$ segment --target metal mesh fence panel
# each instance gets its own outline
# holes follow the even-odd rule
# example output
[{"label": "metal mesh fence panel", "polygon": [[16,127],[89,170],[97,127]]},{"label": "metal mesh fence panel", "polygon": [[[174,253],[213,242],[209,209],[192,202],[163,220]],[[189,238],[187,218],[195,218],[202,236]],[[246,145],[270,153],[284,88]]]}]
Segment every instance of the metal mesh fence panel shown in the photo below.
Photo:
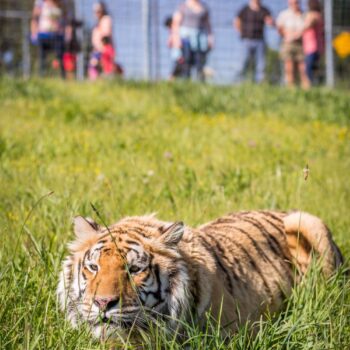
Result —
[{"label": "metal mesh fence panel", "polygon": [[[164,25],[166,17],[171,16],[182,1],[176,0],[105,0],[106,5],[113,20],[113,38],[117,53],[117,61],[124,67],[124,75],[126,79],[142,79],[151,80],[168,79],[171,68],[170,50],[167,46],[168,30]],[[34,0],[0,0],[0,74],[25,75],[34,75],[38,73],[38,48],[30,44],[30,21]],[[229,84],[233,82],[242,58],[242,45],[239,35],[232,25],[232,21],[239,10],[247,1],[241,0],[230,1],[224,0],[207,0],[215,41],[215,46],[208,56],[207,65],[210,69],[211,74],[210,81],[221,84]],[[78,77],[82,78],[86,76],[89,53],[91,31],[95,23],[93,9],[94,0],[75,0],[72,4],[77,19],[82,21],[83,27],[77,30],[77,36],[80,42],[81,52],[77,59],[77,65]],[[280,38],[276,29],[267,27],[265,32],[265,36],[268,49],[267,58],[267,80],[277,84],[281,83],[281,66],[278,53],[280,44]],[[350,31],[350,0],[333,0],[333,15],[332,38],[337,37],[342,32]],[[334,60],[334,70],[336,81],[349,81],[349,58],[339,58],[335,53]],[[271,10],[272,15],[275,19],[279,12],[287,7],[287,0],[270,0],[264,4]],[[59,76],[55,55],[51,53],[48,58],[47,76]],[[303,9],[307,9],[307,0],[301,1]]]}]

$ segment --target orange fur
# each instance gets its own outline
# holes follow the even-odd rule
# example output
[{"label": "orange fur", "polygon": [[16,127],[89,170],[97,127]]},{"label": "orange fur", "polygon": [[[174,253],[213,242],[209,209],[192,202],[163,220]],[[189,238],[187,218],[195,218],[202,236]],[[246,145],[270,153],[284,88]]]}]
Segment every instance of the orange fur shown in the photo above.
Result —
[{"label": "orange fur", "polygon": [[170,326],[175,325],[178,319],[189,316],[189,310],[195,310],[196,315],[201,321],[208,310],[219,319],[225,329],[234,331],[243,322],[257,320],[267,309],[273,312],[280,310],[286,297],[290,295],[292,287],[298,283],[310,264],[312,255],[320,257],[324,272],[328,276],[342,263],[342,257],[327,228],[320,219],[306,213],[291,213],[267,211],[231,213],[196,229],[186,227],[181,223],[171,223],[160,221],[153,216],[131,217],[123,219],[107,229],[80,217],[75,219],[76,240],[69,245],[71,253],[65,260],[58,291],[62,307],[66,307],[68,317],[74,325],[88,321],[96,336],[107,333],[112,334],[134,323],[144,329],[148,321],[160,317],[169,322]]}]

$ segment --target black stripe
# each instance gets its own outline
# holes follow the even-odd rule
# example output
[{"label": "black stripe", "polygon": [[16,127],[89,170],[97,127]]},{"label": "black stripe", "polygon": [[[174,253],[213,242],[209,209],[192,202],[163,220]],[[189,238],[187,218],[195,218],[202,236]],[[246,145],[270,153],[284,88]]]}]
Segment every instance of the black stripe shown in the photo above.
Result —
[{"label": "black stripe", "polygon": [[137,257],[138,259],[139,257],[140,256],[138,251],[137,250],[133,248],[129,248],[129,251],[132,251],[136,253]]},{"label": "black stripe", "polygon": [[278,256],[280,256],[280,252],[285,259],[286,257],[284,251],[281,246],[280,244],[275,237],[268,232],[262,224],[262,223],[257,220],[257,219],[249,217],[244,217],[246,218],[242,218],[243,221],[248,222],[252,225],[258,229],[265,238],[271,250]]},{"label": "black stripe", "polygon": [[80,299],[83,293],[80,287],[80,276],[81,272],[82,262],[83,261],[79,260],[78,265],[78,283],[79,293],[79,297]]},{"label": "black stripe", "polygon": [[212,249],[211,245],[207,242],[203,236],[199,236],[201,239],[202,243],[210,254],[213,255],[214,259],[215,259],[217,264],[224,273],[225,274],[227,285],[228,283],[229,291],[232,295],[233,293],[233,285],[231,279],[230,273],[229,272],[222,263],[220,258],[215,251],[215,250]]},{"label": "black stripe", "polygon": [[132,240],[126,240],[124,241],[128,244],[140,246],[141,245],[137,242]]},{"label": "black stripe", "polygon": [[[161,291],[161,286],[162,288],[161,282],[159,269],[159,265],[157,264],[156,263],[153,267],[153,271],[155,276],[155,279],[157,283],[157,289],[155,292],[151,291],[148,291],[143,288],[142,289],[141,294],[142,292],[145,296],[145,300],[142,302],[145,303],[146,301],[148,296],[151,295],[157,300],[156,304],[151,306],[151,307],[155,307],[155,306],[160,304],[160,303],[164,302]],[[150,274],[149,274],[147,279],[151,278],[150,277]],[[146,281],[142,282],[144,283],[148,282]]]},{"label": "black stripe", "polygon": [[265,221],[273,227],[274,227],[276,231],[280,233],[281,235],[285,237],[285,232],[279,227],[274,223],[269,220],[269,219],[264,216],[263,218],[264,220]]},{"label": "black stripe", "polygon": [[248,222],[259,230],[266,240],[269,246],[269,247],[275,255],[281,258],[287,266],[286,268],[289,273],[291,273],[290,269],[288,268],[291,264],[290,259],[289,257],[285,255],[285,251],[284,250],[277,239],[269,232],[268,232],[262,224],[262,223],[253,218],[249,217],[247,217],[243,219],[244,221]]},{"label": "black stripe", "polygon": [[211,235],[211,233],[215,233],[210,231],[206,233],[208,234],[208,235],[215,244],[212,248],[216,248],[219,252],[220,254],[220,258],[226,260],[226,265],[229,265],[230,270],[229,271],[233,276],[234,279],[238,281],[239,280],[240,280],[238,276],[234,270],[232,268],[232,263],[226,255],[226,253],[224,249],[219,241],[216,236]]},{"label": "black stripe", "polygon": [[[272,292],[261,270],[258,266],[255,261],[245,248],[242,246],[240,246],[240,248],[244,254],[248,257],[248,260],[251,266],[258,274],[261,278],[261,280],[262,280],[267,293],[269,294],[269,296],[271,299],[272,301]],[[237,245],[239,245],[238,243]]]},{"label": "black stripe", "polygon": [[[262,272],[255,261],[245,248],[240,244],[236,242],[234,242],[237,247],[247,256],[248,260],[248,261],[251,266],[258,274],[263,282],[265,288],[267,293],[268,293],[270,298],[272,298],[272,292],[266,281]],[[228,273],[225,269],[226,274],[228,274]],[[200,237],[204,240],[202,236]],[[209,247],[209,251],[210,251],[210,245]],[[218,259],[218,258],[216,255],[215,257]],[[241,271],[243,272],[242,268]],[[208,247],[206,247],[207,248],[208,250]]]},{"label": "black stripe", "polygon": [[[245,275],[244,271],[239,260],[235,257],[233,258],[234,264],[235,267],[236,265],[238,269],[240,274],[243,275]],[[243,281],[242,279],[241,281]]]},{"label": "black stripe", "polygon": [[[281,218],[277,215],[273,213],[270,211],[261,211],[260,213],[273,219],[280,222],[283,222],[282,218]],[[285,215],[286,213],[284,212],[280,212],[281,215]]]},{"label": "black stripe", "polygon": [[[104,245],[103,245],[100,247],[94,248],[93,253],[98,252],[96,251],[101,251],[104,247]],[[90,256],[89,257],[90,259]]]},{"label": "black stripe", "polygon": [[234,226],[233,225],[232,229],[240,232],[246,236],[254,247],[257,252],[261,255],[264,260],[269,262],[271,263],[270,259],[267,257],[263,250],[258,244],[250,235],[248,232],[238,227]]},{"label": "black stripe", "polygon": [[105,239],[101,239],[103,240],[100,240],[96,243],[103,243],[103,244],[107,242],[107,240]]},{"label": "black stripe", "polygon": [[[261,233],[264,237],[269,247],[275,254],[279,258],[286,273],[290,282],[293,283],[293,277],[292,272],[290,268],[289,258],[286,257],[284,252],[281,246],[274,236],[273,236],[264,228],[260,222],[256,222],[253,218],[249,217],[244,214],[238,220],[248,222],[257,228]],[[237,230],[243,233],[247,236],[258,253],[260,253],[261,257],[271,265],[278,274],[283,278],[282,273],[265,253],[261,247],[257,243],[250,235],[249,233],[243,230],[237,226],[237,221],[232,223],[232,225],[226,223],[222,223],[214,225],[216,230],[224,229],[232,231]],[[218,236],[225,232],[214,232],[217,240]],[[210,226],[204,231],[208,234],[210,234]],[[251,214],[254,212],[247,212]],[[278,229],[278,227],[275,228]]]},{"label": "black stripe", "polygon": [[225,218],[220,218],[208,224],[211,225],[209,226],[214,225],[227,223],[230,224],[228,223],[233,223],[237,221],[238,217],[223,217]]},{"label": "black stripe", "polygon": [[[233,228],[244,234],[250,241],[253,245],[256,251],[261,255],[263,259],[269,263],[275,271],[282,278],[282,282],[285,276],[283,274],[282,276],[282,271],[281,271],[277,268],[275,264],[264,251],[257,242],[257,241],[252,238],[248,232],[240,228],[236,227]],[[285,269],[288,275],[289,279],[289,280],[292,284],[293,280],[293,277],[292,277],[290,269],[286,267],[282,257],[278,256],[280,261],[284,264],[281,265],[284,266],[284,271]]]},{"label": "black stripe", "polygon": [[85,253],[82,261],[85,262],[86,258],[90,259],[90,249],[88,249]]},{"label": "black stripe", "polygon": [[154,271],[156,278],[157,283],[158,285],[157,292],[153,293],[153,294],[157,300],[162,300],[161,290],[161,286],[160,271],[159,266],[160,265],[156,264],[154,266]]},{"label": "black stripe", "polygon": [[148,258],[148,254],[147,256],[146,252],[143,252],[142,256],[140,258],[140,262],[143,263],[147,262]]},{"label": "black stripe", "polygon": [[132,227],[131,229],[130,227],[130,231],[133,233],[135,233],[143,237],[147,238],[149,237],[145,234],[143,229],[141,228],[136,227]]},{"label": "black stripe", "polygon": [[71,284],[73,277],[73,275],[72,262],[69,262],[66,266],[69,271],[68,276],[63,270],[64,274],[64,275],[67,279],[67,284]]},{"label": "black stripe", "polygon": [[215,224],[211,226],[211,225],[207,227],[202,229],[203,232],[209,233],[215,230],[215,235],[220,234],[227,233],[225,232],[221,232],[218,230],[223,229],[232,230],[233,227],[236,222],[233,222],[229,223],[221,223]]}]

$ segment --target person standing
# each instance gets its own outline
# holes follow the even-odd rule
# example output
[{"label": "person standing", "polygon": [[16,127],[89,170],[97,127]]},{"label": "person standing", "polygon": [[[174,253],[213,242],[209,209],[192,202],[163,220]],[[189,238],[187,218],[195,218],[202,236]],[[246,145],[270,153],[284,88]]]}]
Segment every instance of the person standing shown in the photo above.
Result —
[{"label": "person standing", "polygon": [[100,76],[101,70],[101,56],[104,49],[104,41],[108,40],[113,47],[113,39],[112,35],[113,31],[113,24],[111,16],[108,13],[105,3],[103,1],[99,1],[94,4],[93,8],[94,12],[97,22],[95,26],[92,31],[91,44],[92,42],[92,52],[91,52],[88,70],[88,75],[90,80],[94,80]]},{"label": "person standing", "polygon": [[239,12],[233,22],[233,24],[240,34],[243,44],[243,53],[239,71],[239,78],[241,80],[246,71],[250,58],[254,56],[255,68],[255,81],[258,83],[262,82],[265,78],[266,54],[266,46],[264,38],[264,31],[265,25],[273,26],[274,22],[269,9],[261,5],[261,0],[251,0],[248,5],[244,6]]},{"label": "person standing", "polygon": [[46,69],[46,57],[48,52],[54,51],[58,60],[62,78],[65,78],[65,72],[63,58],[65,41],[69,41],[71,39],[72,29],[69,23],[70,23],[72,16],[72,6],[67,1],[53,0],[35,0],[33,10],[31,24],[31,38],[32,42],[38,45],[39,53],[39,74],[43,76]]},{"label": "person standing", "polygon": [[303,32],[304,32],[305,19],[301,9],[299,0],[288,0],[288,8],[280,13],[277,18],[276,22],[278,30],[282,38],[282,43],[280,55],[284,65],[285,82],[289,87],[294,86],[296,72],[295,68],[296,66],[299,73],[301,84],[304,89],[309,88],[310,82],[306,74],[302,41]]},{"label": "person standing", "polygon": [[172,43],[174,48],[181,49],[184,58],[183,73],[183,77],[188,78],[190,77],[192,68],[195,68],[197,73],[197,78],[201,81],[205,81],[204,70],[208,53],[213,47],[213,38],[210,20],[210,13],[208,7],[201,0],[187,0],[179,6],[173,17],[172,28],[171,32],[173,37]]},{"label": "person standing", "polygon": [[317,0],[308,0],[308,12],[306,13],[305,20],[303,38],[303,47],[305,56],[306,72],[307,76],[311,83],[314,83],[314,72],[317,68],[319,63],[320,57],[323,51],[324,47],[324,23],[321,8],[320,2]]}]

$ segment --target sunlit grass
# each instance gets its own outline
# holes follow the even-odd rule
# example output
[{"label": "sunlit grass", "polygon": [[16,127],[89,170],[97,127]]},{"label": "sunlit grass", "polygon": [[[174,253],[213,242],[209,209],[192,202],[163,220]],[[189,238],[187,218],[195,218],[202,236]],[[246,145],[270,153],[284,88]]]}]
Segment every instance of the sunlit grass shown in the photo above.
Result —
[{"label": "sunlit grass", "polygon": [[[72,237],[71,218],[78,214],[93,216],[90,201],[96,205],[109,223],[124,216],[156,212],[160,218],[167,220],[182,220],[194,226],[231,211],[247,209],[303,209],[322,217],[332,230],[336,240],[346,257],[350,256],[349,174],[350,170],[350,94],[345,91],[318,90],[306,92],[268,87],[245,86],[232,88],[177,84],[97,83],[65,83],[54,80],[29,82],[2,80],[0,84],[0,228],[1,236],[0,269],[0,348],[86,349],[102,347],[84,329],[72,330],[58,309],[55,292],[61,262],[66,252],[65,245]],[[316,271],[294,292],[283,314],[266,319],[256,326],[257,334],[253,338],[248,327],[243,327],[236,336],[224,341],[214,323],[209,333],[190,324],[186,328],[185,344],[174,341],[162,327],[154,327],[151,338],[146,334],[142,337],[143,347],[150,349],[180,349],[185,346],[194,349],[345,349],[350,346],[350,284],[340,273],[329,281],[324,281]],[[310,169],[309,179],[305,182],[302,171],[307,163]],[[52,195],[39,199],[52,191]]]}]

